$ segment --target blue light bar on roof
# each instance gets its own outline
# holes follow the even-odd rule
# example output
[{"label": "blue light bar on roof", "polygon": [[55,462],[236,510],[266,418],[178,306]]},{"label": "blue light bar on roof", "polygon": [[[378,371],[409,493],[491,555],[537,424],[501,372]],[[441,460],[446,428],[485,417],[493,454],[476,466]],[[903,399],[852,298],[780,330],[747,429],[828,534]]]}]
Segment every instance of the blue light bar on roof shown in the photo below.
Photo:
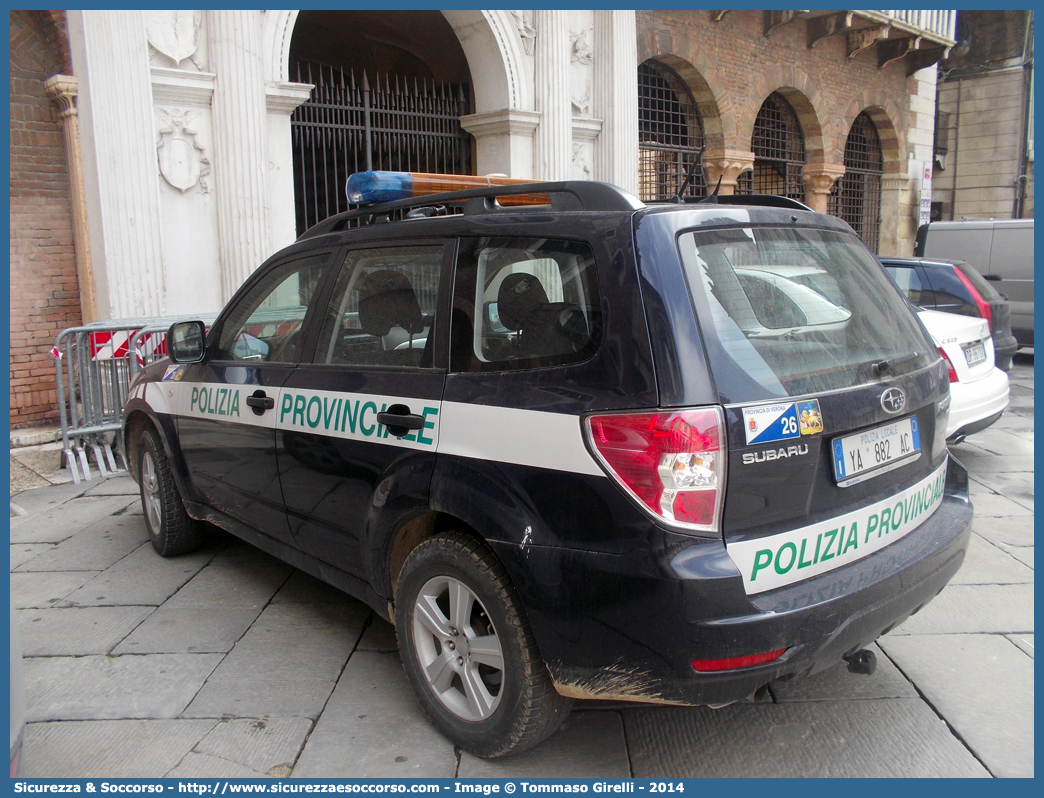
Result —
[{"label": "blue light bar on roof", "polygon": [[349,175],[346,185],[347,200],[352,204],[367,204],[400,200],[413,197],[413,177],[412,173],[381,171],[367,171]]},{"label": "blue light bar on roof", "polygon": [[[496,186],[507,186],[538,182],[526,179],[518,179],[499,176],[484,176],[382,171],[368,171],[353,174],[347,179],[346,190],[349,203],[359,205],[408,199],[455,191]],[[504,204],[548,204],[547,195],[517,195],[503,200]]]}]

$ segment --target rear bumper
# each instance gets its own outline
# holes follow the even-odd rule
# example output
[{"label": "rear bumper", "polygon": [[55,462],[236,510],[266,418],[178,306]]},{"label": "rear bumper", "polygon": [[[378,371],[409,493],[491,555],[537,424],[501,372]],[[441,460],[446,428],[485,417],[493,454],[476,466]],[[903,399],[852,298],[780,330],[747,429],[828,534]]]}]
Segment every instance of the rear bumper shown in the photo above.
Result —
[{"label": "rear bumper", "polygon": [[974,382],[967,383],[961,382],[951,384],[951,405],[946,434],[948,440],[959,434],[966,434],[983,429],[998,419],[1009,403],[1009,383],[1007,374],[995,367],[987,376]]},{"label": "rear bumper", "polygon": [[1032,315],[1018,315],[1012,314],[1012,333],[1017,340],[1020,347],[1030,347],[1034,346],[1034,321]]},{"label": "rear bumper", "polygon": [[[924,523],[896,542],[863,559],[808,580],[749,597],[744,594],[740,574],[720,543],[708,542],[685,545],[681,536],[672,536],[656,548],[617,556],[575,556],[567,565],[559,548],[556,584],[542,586],[543,600],[531,603],[533,590],[524,590],[531,624],[558,691],[574,697],[630,700],[689,705],[719,705],[742,699],[769,681],[820,671],[868,644],[922,608],[948,583],[963,562],[971,530],[972,508],[967,495],[967,470],[951,458],[944,501]],[[716,659],[779,650],[788,649],[775,662],[731,671],[696,673],[691,659]],[[544,553],[530,548],[528,566],[542,569]],[[504,561],[511,559],[508,550],[497,550]]]}]

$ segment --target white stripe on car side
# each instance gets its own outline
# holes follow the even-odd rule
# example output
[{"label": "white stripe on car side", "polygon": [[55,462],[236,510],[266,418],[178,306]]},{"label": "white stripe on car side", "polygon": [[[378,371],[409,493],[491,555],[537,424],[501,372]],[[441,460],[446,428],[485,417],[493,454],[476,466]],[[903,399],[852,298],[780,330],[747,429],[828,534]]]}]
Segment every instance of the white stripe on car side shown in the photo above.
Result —
[{"label": "white stripe on car side", "polygon": [[584,443],[579,416],[574,415],[452,402],[443,402],[441,416],[439,453],[595,476],[606,476],[604,472],[591,456]]},{"label": "white stripe on car side", "polygon": [[[362,440],[405,448],[428,449],[433,446],[438,453],[565,472],[604,477],[605,473],[590,454],[584,443],[580,419],[577,415],[451,402],[426,402],[414,399],[288,388],[267,390],[275,406],[258,417],[244,402],[260,386],[186,382],[168,380],[141,385],[134,391],[158,413],[244,425],[306,432],[332,437]],[[425,412],[426,427],[417,441],[415,434],[397,440],[376,424],[376,412],[393,403],[407,404],[415,414]]]}]

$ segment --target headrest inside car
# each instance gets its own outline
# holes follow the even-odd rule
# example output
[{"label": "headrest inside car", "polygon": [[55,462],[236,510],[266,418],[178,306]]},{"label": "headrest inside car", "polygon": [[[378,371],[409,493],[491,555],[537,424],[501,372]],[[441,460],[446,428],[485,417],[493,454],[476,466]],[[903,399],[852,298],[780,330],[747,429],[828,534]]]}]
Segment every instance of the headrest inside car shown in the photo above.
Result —
[{"label": "headrest inside car", "polygon": [[549,301],[546,293],[539,279],[531,274],[517,273],[508,275],[503,281],[498,292],[498,312],[501,323],[508,329],[517,331],[522,329],[526,317],[536,309],[548,305]]},{"label": "headrest inside car", "polygon": [[363,276],[359,288],[359,323],[367,333],[376,336],[385,336],[395,326],[401,327],[412,335],[422,332],[425,324],[418,300],[411,284],[404,274],[388,270],[380,270]]}]

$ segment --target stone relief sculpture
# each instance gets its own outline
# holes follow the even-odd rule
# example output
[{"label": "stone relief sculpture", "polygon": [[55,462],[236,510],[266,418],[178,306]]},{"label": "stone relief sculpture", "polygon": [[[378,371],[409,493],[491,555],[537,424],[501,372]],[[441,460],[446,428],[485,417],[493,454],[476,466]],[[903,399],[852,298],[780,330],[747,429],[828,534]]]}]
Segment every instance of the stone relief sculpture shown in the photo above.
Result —
[{"label": "stone relief sculpture", "polygon": [[209,193],[209,187],[205,179],[210,170],[210,162],[205,156],[205,150],[196,140],[197,132],[192,126],[200,113],[192,111],[183,111],[174,107],[168,111],[157,107],[156,112],[159,123],[157,148],[160,174],[170,185],[184,193],[198,183],[203,193]]},{"label": "stone relief sculpture", "polygon": [[587,145],[575,141],[572,145],[572,158],[573,172],[575,177],[581,179],[590,180],[592,175],[590,166],[587,157]]},{"label": "stone relief sculpture", "polygon": [[196,67],[202,70],[204,65],[195,57],[199,48],[202,23],[202,10],[153,10],[143,12],[147,39],[153,50],[172,60],[178,66],[186,59],[191,58]]},{"label": "stone relief sculpture", "polygon": [[526,55],[533,55],[535,50],[535,45],[536,31],[527,17],[530,12],[519,10],[514,10],[510,12],[515,22],[516,28],[521,39]]},{"label": "stone relief sculpture", "polygon": [[592,61],[592,51],[588,41],[588,36],[591,29],[585,29],[578,32],[570,32],[571,52],[571,61],[586,65],[590,65]]},{"label": "stone relief sculpture", "polygon": [[574,114],[582,117],[586,117],[590,116],[591,105],[590,94],[590,88],[587,84],[586,78],[581,78],[581,85],[575,88],[571,97],[571,102]]},{"label": "stone relief sculpture", "polygon": [[590,66],[593,60],[593,55],[589,40],[590,29],[584,29],[579,32],[570,32],[570,97],[574,114],[583,117],[590,117],[591,109]]}]

